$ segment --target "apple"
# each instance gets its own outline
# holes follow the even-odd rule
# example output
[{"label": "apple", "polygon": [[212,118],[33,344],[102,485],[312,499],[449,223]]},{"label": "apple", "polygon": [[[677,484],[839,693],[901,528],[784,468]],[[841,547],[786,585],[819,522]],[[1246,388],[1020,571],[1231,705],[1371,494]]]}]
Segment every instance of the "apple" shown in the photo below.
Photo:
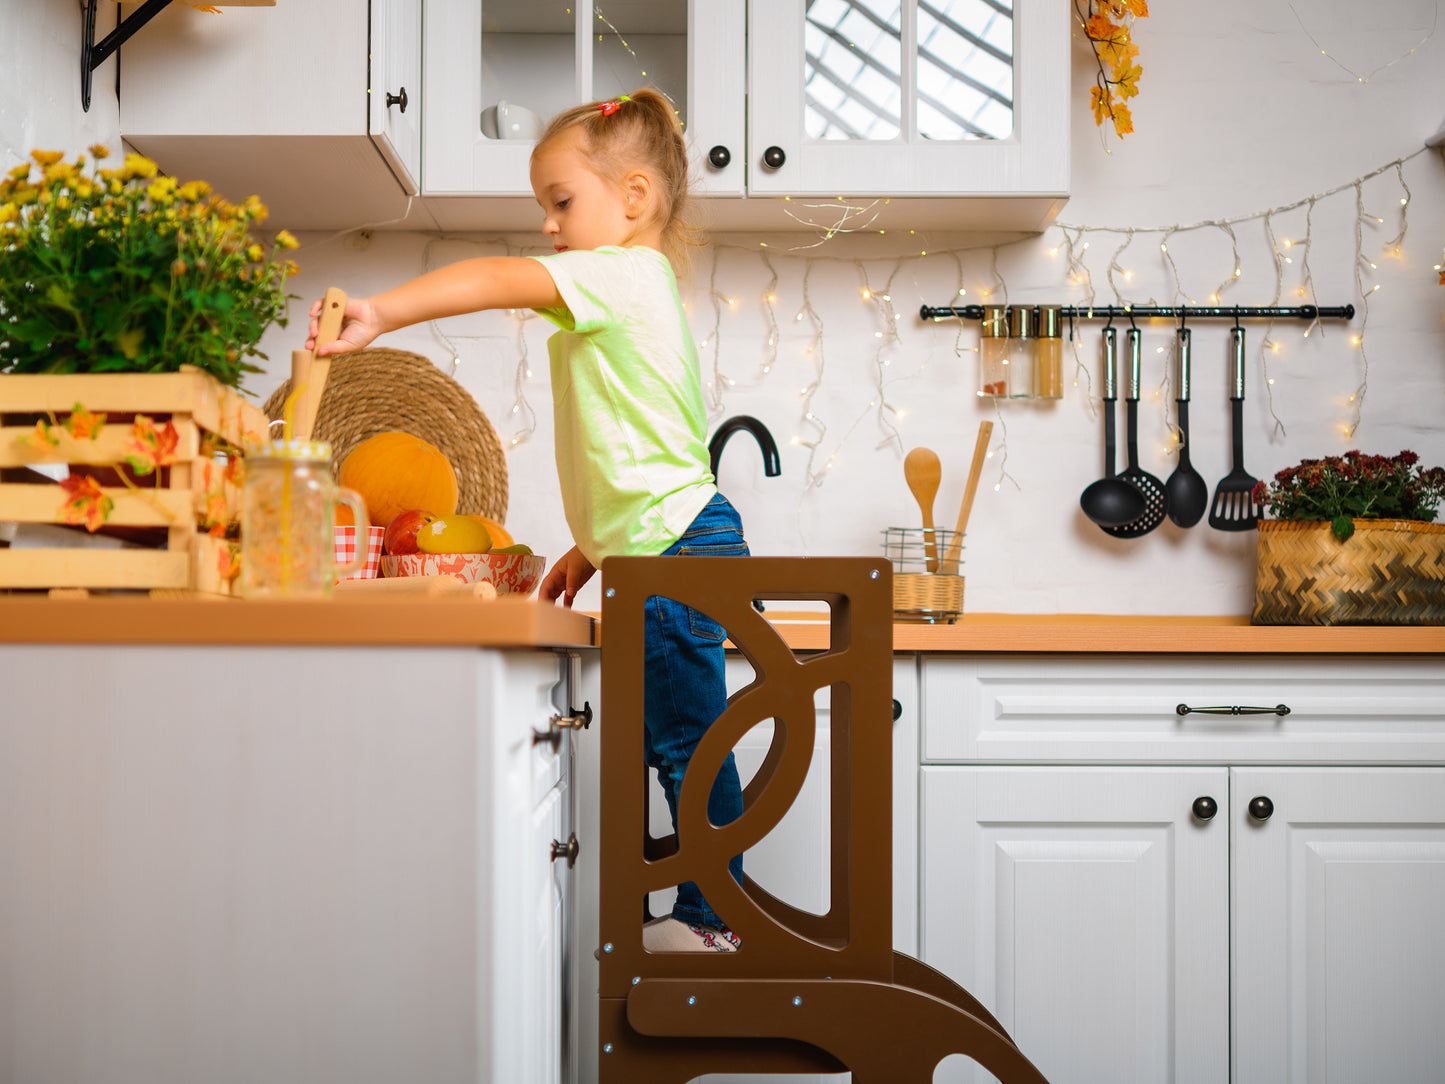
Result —
[{"label": "apple", "polygon": [[422,528],[436,519],[435,515],[424,510],[410,509],[400,513],[392,519],[385,531],[383,542],[385,553],[392,555],[407,555],[419,552],[416,538]]}]

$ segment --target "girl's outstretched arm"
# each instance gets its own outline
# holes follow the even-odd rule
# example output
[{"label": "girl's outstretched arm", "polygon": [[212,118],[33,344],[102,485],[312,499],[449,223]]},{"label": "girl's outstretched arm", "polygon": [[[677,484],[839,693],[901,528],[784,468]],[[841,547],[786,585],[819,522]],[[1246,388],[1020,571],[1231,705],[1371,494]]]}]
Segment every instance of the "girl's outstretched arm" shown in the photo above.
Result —
[{"label": "girl's outstretched arm", "polygon": [[[536,260],[520,257],[481,257],[448,265],[369,298],[348,298],[339,339],[318,351],[322,356],[360,350],[381,334],[421,322],[488,309],[537,308],[560,307],[563,303],[549,272]],[[314,349],[320,306],[320,300],[312,306],[306,349]]]}]

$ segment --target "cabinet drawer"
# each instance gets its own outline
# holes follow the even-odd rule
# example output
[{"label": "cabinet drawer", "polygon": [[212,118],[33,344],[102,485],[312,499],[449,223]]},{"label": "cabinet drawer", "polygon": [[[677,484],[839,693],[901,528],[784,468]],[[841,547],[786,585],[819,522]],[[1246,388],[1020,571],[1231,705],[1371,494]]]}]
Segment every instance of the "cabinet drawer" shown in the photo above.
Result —
[{"label": "cabinet drawer", "polygon": [[[1113,656],[1062,655],[981,657],[927,656],[922,661],[922,728],[924,761],[1061,762],[1378,763],[1445,763],[1445,669],[1437,659],[1404,657],[1227,656],[1207,659]],[[1209,714],[1198,708],[1267,708],[1265,713]]]}]

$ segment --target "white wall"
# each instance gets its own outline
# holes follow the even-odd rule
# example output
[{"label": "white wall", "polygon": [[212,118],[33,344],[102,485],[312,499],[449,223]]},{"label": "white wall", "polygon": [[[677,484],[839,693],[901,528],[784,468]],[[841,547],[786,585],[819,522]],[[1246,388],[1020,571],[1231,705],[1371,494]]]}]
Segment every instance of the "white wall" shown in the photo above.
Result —
[{"label": "white wall", "polygon": [[[90,111],[82,111],[79,69],[81,18],[79,0],[0,0],[0,26],[5,27],[0,42],[0,167],[7,169],[25,158],[32,149],[57,149],[73,155],[98,142],[117,152],[120,147],[118,108],[114,85],[115,60],[109,60],[94,73]],[[101,39],[115,26],[118,4],[101,4],[97,17],[96,38]]]},{"label": "white wall", "polygon": [[[1099,135],[1086,106],[1093,57],[1078,39],[1074,51],[1073,194],[1060,222],[1090,229],[1085,260],[1096,302],[1201,302],[1232,274],[1236,245],[1242,274],[1223,294],[1224,303],[1271,304],[1276,294],[1275,266],[1261,213],[1318,197],[1312,204],[1271,216],[1275,239],[1311,237],[1308,266],[1318,304],[1362,303],[1355,279],[1356,179],[1403,157],[1415,157],[1360,185],[1367,219],[1361,227],[1364,290],[1373,286],[1367,317],[1314,330],[1276,325],[1279,352],[1260,357],[1265,324],[1248,323],[1246,466],[1260,478],[1299,460],[1356,447],[1389,454],[1410,447],[1431,463],[1445,463],[1445,291],[1433,269],[1445,244],[1445,162],[1438,151],[1416,154],[1445,121],[1445,26],[1432,33],[1433,0],[1389,0],[1362,10],[1343,1],[1224,0],[1216,4],[1159,4],[1134,29],[1144,74],[1134,107],[1136,133],[1123,141]],[[963,236],[839,237],[815,247],[816,236],[724,237],[697,258],[689,284],[690,313],[708,379],[723,373],[732,384],[711,392],[714,418],[751,413],[769,425],[782,447],[783,477],[763,479],[759,454],[736,437],[721,464],[721,484],[742,512],[755,553],[774,554],[881,554],[884,528],[917,525],[919,516],[901,477],[903,453],[920,444],[936,449],[945,464],[936,517],[952,524],[979,420],[994,419],[996,436],[967,537],[967,608],[972,611],[1245,614],[1254,588],[1254,535],[1165,525],[1137,541],[1109,538],[1081,515],[1077,496],[1103,469],[1096,392],[1100,322],[1083,323],[1074,385],[1059,404],[982,401],[975,396],[977,326],[919,321],[919,304],[948,304],[963,284],[970,302],[993,284],[995,264],[1010,302],[1086,302],[1089,286],[1071,281],[1059,229],[992,251]],[[507,444],[514,435],[519,326],[534,372],[520,383],[537,428],[509,452],[511,530],[550,557],[569,546],[555,485],[543,322],[487,313],[395,334],[386,342],[456,368]],[[93,137],[72,102],[71,5],[55,0],[30,21],[43,55],[0,67],[0,152],[70,137],[75,150]],[[303,234],[297,292],[310,300],[331,284],[360,296],[447,261],[508,248],[491,237],[445,238],[385,231],[367,237]],[[1195,324],[1192,458],[1211,488],[1228,471],[1227,328],[1222,321]],[[1162,479],[1172,471],[1170,325],[1145,325],[1145,373],[1141,423],[1142,465]],[[272,369],[247,385],[262,399],[278,384],[302,335],[297,324],[265,337]],[[1170,236],[1179,291],[1154,228],[1225,220],[1233,223]],[[1398,257],[1381,249],[1399,230],[1401,176],[1411,195],[1408,231]],[[1283,271],[1281,304],[1293,304],[1304,266],[1295,247]],[[874,337],[891,323],[886,305],[861,298],[863,283],[891,293],[898,342]],[[810,319],[794,320],[807,299],[822,321],[821,372]],[[825,432],[806,423],[800,388],[820,379],[810,406]],[[764,374],[772,319],[782,330],[775,364]],[[105,124],[114,124],[108,76],[97,85]],[[1368,377],[1355,434],[1349,395]],[[764,252],[778,276],[775,306],[763,301],[771,277]],[[736,301],[714,317],[714,293]],[[879,412],[880,372],[883,397],[902,417]],[[8,12],[42,6],[3,0]],[[1365,327],[1364,353],[1350,341]],[[518,235],[510,250],[536,242]]]}]

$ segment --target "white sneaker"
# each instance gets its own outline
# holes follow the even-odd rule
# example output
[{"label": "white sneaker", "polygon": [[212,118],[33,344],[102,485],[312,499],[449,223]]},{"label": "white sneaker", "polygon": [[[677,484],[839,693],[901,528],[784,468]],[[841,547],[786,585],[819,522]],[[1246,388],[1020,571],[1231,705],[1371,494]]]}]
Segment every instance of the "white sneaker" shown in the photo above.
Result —
[{"label": "white sneaker", "polygon": [[643,947],[650,952],[733,952],[742,944],[736,934],[726,928],[711,928],[686,923],[669,916],[647,922],[643,929]]}]

